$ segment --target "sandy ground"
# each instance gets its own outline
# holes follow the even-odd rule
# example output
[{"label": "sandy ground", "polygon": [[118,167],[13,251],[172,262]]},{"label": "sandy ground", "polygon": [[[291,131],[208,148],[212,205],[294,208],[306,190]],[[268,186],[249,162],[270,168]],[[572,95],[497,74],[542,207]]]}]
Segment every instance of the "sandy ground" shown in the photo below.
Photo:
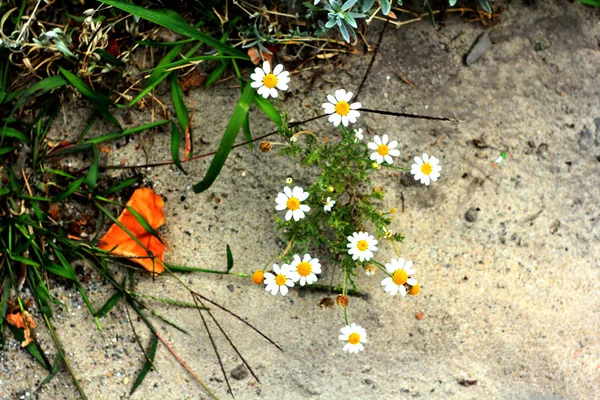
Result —
[{"label": "sandy ground", "polygon": [[[339,309],[320,309],[317,304],[324,294],[294,291],[286,298],[274,297],[243,278],[195,274],[181,277],[188,285],[246,318],[283,347],[283,354],[238,321],[219,311],[216,315],[263,382],[259,385],[246,373],[229,379],[237,399],[413,399],[600,399],[600,119],[600,53],[600,10],[551,0],[529,7],[519,4],[507,4],[502,24],[488,30],[495,46],[476,63],[466,68],[461,59],[484,28],[452,18],[440,32],[423,23],[389,30],[361,100],[365,107],[460,118],[459,125],[362,114],[359,125],[372,134],[387,133],[400,141],[403,163],[422,152],[438,155],[444,168],[441,180],[427,189],[389,171],[380,172],[380,181],[388,191],[385,207],[400,207],[403,194],[406,209],[395,218],[393,228],[407,236],[399,251],[415,263],[423,291],[418,298],[391,298],[380,288],[381,275],[360,277],[361,288],[371,296],[351,301],[350,319],[367,328],[370,340],[360,355],[345,355],[336,335],[344,323]],[[230,243],[235,259],[235,271],[248,273],[282,251],[273,222],[274,198],[288,176],[307,187],[312,173],[301,171],[291,160],[244,147],[233,152],[218,182],[207,192],[196,196],[188,188],[206,172],[208,160],[187,164],[188,177],[168,166],[146,172],[156,191],[166,196],[167,225],[162,231],[174,248],[167,262],[207,268],[225,268],[225,244]],[[69,309],[57,310],[57,324],[74,370],[91,399],[125,399],[143,362],[122,304],[101,321],[104,332],[99,334],[75,289],[57,285],[53,293],[65,297]],[[355,91],[370,57],[361,53],[337,67],[335,58],[321,70],[296,74],[284,102],[293,119],[314,116],[326,94],[342,86]],[[188,336],[156,320],[163,336],[220,398],[228,397],[219,367],[197,312],[149,303],[192,333]],[[66,373],[61,373],[39,392],[33,392],[46,373],[12,340],[0,357],[0,398],[70,399],[79,397]],[[186,101],[193,110],[198,152],[215,149],[239,91],[225,83],[211,90],[195,90]],[[156,367],[132,399],[206,399],[205,393],[163,347],[158,348]],[[110,163],[169,160],[167,130],[141,135],[110,154]],[[140,275],[138,291],[191,301],[174,278],[164,275],[155,281]],[[54,132],[78,132],[88,107],[82,102],[69,103],[66,123]],[[216,335],[228,375],[242,363],[221,336]],[[99,307],[112,293],[96,276],[88,284],[91,298]],[[271,125],[257,116],[252,125],[255,135],[272,129]],[[333,134],[327,123],[309,124],[321,137]],[[377,258],[384,261],[395,255],[389,244],[383,244]],[[148,118],[147,113],[133,111],[128,122],[135,125]],[[340,279],[334,265],[324,263],[326,278]],[[42,344],[51,349],[51,340],[42,328],[37,331]],[[148,332],[134,317],[134,324],[147,346]],[[493,168],[492,160],[506,150],[507,161]],[[373,43],[381,25],[373,25],[370,38]],[[400,75],[416,85],[413,89],[402,81]]]}]

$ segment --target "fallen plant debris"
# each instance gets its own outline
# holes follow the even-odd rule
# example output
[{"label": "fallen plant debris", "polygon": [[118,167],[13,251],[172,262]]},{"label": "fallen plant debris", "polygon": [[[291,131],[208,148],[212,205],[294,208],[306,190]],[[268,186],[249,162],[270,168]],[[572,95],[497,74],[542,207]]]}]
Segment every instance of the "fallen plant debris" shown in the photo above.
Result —
[{"label": "fallen plant debris", "polygon": [[125,257],[139,264],[154,275],[158,275],[164,271],[164,254],[167,247],[166,242],[154,231],[165,223],[165,216],[163,211],[164,201],[149,188],[136,189],[117,220],[99,241],[98,247],[117,256]]}]

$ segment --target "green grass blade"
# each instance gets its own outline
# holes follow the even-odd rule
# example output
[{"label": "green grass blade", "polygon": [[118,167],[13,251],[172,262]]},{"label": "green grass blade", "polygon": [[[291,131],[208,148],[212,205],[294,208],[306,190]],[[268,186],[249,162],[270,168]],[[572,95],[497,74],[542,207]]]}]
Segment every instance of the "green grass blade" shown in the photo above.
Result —
[{"label": "green grass blade", "polygon": [[11,151],[15,150],[15,147],[3,147],[1,148],[0,149],[0,156],[1,156],[8,153],[13,152]]},{"label": "green grass blade", "polygon": [[114,104],[109,97],[101,93],[96,92],[88,85],[77,77],[77,76],[61,67],[60,68],[61,73],[69,83],[77,89],[81,94],[89,99],[94,106],[106,120],[112,123],[121,129],[119,122],[115,118],[108,110],[108,106],[112,106]]},{"label": "green grass blade", "polygon": [[[51,367],[46,363],[42,355],[42,352],[37,342],[33,341],[24,348],[46,369],[50,371]],[[24,330],[15,327],[9,324],[7,324],[9,328],[13,334],[19,342],[23,342],[25,339]]]},{"label": "green grass blade", "polygon": [[242,126],[246,141],[247,141],[250,149],[251,151],[253,148],[253,144],[252,140],[253,140],[250,128],[249,119],[249,114],[247,114],[243,122]]},{"label": "green grass blade", "polygon": [[56,355],[55,360],[49,372],[49,373],[44,379],[38,386],[38,389],[42,387],[44,385],[52,380],[60,370],[63,364],[63,358],[61,354],[60,353]]},{"label": "green grass blade", "polygon": [[227,67],[230,62],[228,60],[221,62],[211,73],[203,86],[208,87],[220,78],[221,76],[225,71]]},{"label": "green grass blade", "polygon": [[44,79],[24,90],[19,90],[7,95],[5,102],[9,102],[18,97],[18,99],[9,115],[11,116],[32,97],[36,97],[40,95],[66,85],[68,83],[63,76],[57,75]]},{"label": "green grass blade", "polygon": [[138,182],[140,178],[136,176],[136,177],[129,178],[125,180],[121,181],[102,192],[103,195],[106,195],[115,193],[121,190]]},{"label": "green grass blade", "polygon": [[[153,85],[161,76],[165,71],[167,69],[167,65],[171,63],[183,50],[183,45],[178,45],[170,50],[162,59],[152,72],[150,76],[143,85],[146,87]],[[165,79],[163,78],[161,81]]]},{"label": "green grass blade", "polygon": [[93,159],[88,171],[86,178],[86,182],[88,186],[88,190],[93,191],[96,187],[99,169],[99,150],[97,146],[93,146]]},{"label": "green grass blade", "polygon": [[179,153],[181,140],[181,132],[175,123],[171,120],[171,153],[173,161],[177,168],[187,175],[187,173],[182,167]]},{"label": "green grass blade", "polygon": [[101,318],[105,316],[118,302],[121,298],[123,294],[123,292],[119,291],[117,291],[114,295],[110,297],[104,305],[97,311],[95,316],[98,318]]},{"label": "green grass blade", "polygon": [[7,127],[3,127],[1,128],[0,129],[0,137],[2,138],[11,137],[19,140],[26,143],[30,143],[31,142],[29,138],[27,136],[13,128]]},{"label": "green grass blade", "polygon": [[256,106],[269,118],[274,122],[279,129],[283,128],[283,123],[279,112],[275,106],[269,101],[256,93],[254,93],[253,101]]},{"label": "green grass blade", "polygon": [[164,27],[170,30],[195,39],[212,47],[226,54],[239,56],[248,59],[242,52],[230,46],[225,44],[202,32],[189,26],[182,17],[176,18],[172,14],[168,14],[160,11],[147,9],[143,7],[131,4],[122,0],[101,0],[103,3],[108,4],[139,17]]},{"label": "green grass blade", "polygon": [[234,262],[233,257],[230,246],[227,243],[226,247],[227,261],[227,272],[228,272],[233,268]]},{"label": "green grass blade", "polygon": [[249,110],[252,100],[254,92],[250,85],[247,85],[243,92],[231,117],[225,132],[220,143],[216,153],[206,174],[202,181],[194,185],[193,189],[195,193],[199,193],[209,188],[217,178],[230,152],[238,133]]},{"label": "green grass blade", "polygon": [[69,185],[69,187],[63,192],[58,195],[54,198],[54,201],[57,202],[61,201],[65,199],[77,190],[85,180],[85,177],[81,177]]},{"label": "green grass blade", "polygon": [[146,361],[143,366],[139,374],[134,383],[130,392],[130,395],[134,393],[134,391],[138,388],[145,378],[147,374],[150,370],[152,368],[157,348],[158,342],[158,336],[153,333]]},{"label": "green grass blade", "polygon": [[190,117],[183,98],[183,93],[176,74],[171,74],[171,91],[172,99],[176,114],[181,128],[181,132],[186,132],[190,121]]},{"label": "green grass blade", "polygon": [[600,8],[600,0],[576,0],[579,2],[583,4],[584,4]]}]

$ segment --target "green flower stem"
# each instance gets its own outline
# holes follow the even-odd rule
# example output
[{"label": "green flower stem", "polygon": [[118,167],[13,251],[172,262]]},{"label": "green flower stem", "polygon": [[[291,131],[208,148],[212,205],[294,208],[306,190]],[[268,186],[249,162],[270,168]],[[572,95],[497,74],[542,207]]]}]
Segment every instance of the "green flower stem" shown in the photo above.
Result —
[{"label": "green flower stem", "polygon": [[371,262],[375,264],[380,270],[390,277],[392,276],[386,269],[384,265],[374,260],[371,260]]}]

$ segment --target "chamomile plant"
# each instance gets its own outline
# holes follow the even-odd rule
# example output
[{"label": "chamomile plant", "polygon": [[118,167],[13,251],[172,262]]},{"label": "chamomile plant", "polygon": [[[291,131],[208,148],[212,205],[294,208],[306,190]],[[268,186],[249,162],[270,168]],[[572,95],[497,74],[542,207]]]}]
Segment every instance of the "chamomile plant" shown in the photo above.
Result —
[{"label": "chamomile plant", "polygon": [[[399,256],[390,260],[381,260],[378,253],[382,247],[390,247],[398,252],[396,244],[405,240],[401,233],[395,233],[389,228],[397,209],[381,210],[385,191],[373,184],[372,178],[384,168],[392,168],[412,175],[415,180],[427,186],[441,178],[442,167],[436,157],[425,153],[415,158],[411,166],[400,166],[398,143],[399,133],[368,133],[359,128],[362,104],[356,101],[353,93],[341,88],[330,93],[323,93],[323,116],[329,120],[327,135],[284,125],[279,131],[281,138],[273,143],[262,142],[260,149],[264,152],[278,149],[281,156],[288,157],[302,166],[319,172],[311,185],[301,185],[294,182],[292,177],[288,177],[277,192],[273,194],[273,215],[279,231],[287,244],[284,252],[276,255],[252,275],[252,280],[270,294],[286,296],[299,286],[312,286],[338,293],[336,303],[341,307],[345,326],[341,328],[339,339],[344,341],[343,351],[358,353],[364,350],[367,336],[366,328],[350,320],[347,306],[351,303],[348,295],[359,293],[358,282],[359,273],[371,278],[379,269],[381,280],[381,290],[392,296],[404,297],[417,295],[421,289],[416,277],[417,268],[412,261]],[[264,85],[271,86],[269,93],[274,99],[282,121],[287,121],[287,116],[277,94],[282,89],[272,82],[264,82],[266,78],[255,72],[253,85],[261,95]],[[340,272],[331,271],[334,277],[341,277],[341,282],[332,287],[319,282],[324,268],[338,268]],[[256,70],[270,71],[269,66]],[[278,67],[278,73],[285,67]]]}]

